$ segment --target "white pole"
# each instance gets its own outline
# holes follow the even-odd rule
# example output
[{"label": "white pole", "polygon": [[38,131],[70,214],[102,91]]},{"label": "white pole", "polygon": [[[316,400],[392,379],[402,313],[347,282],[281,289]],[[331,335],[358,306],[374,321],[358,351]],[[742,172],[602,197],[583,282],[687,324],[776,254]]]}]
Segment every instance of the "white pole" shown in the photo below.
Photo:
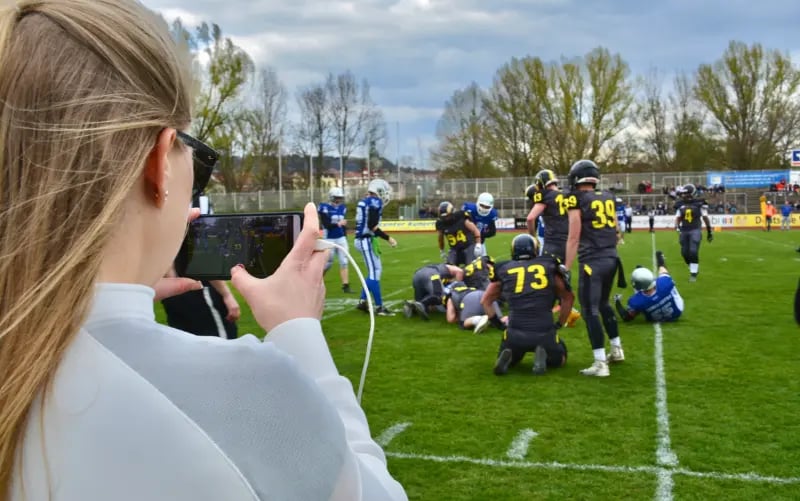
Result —
[{"label": "white pole", "polygon": [[280,210],[284,210],[284,200],[282,182],[282,147],[281,140],[279,137],[278,146],[278,175],[279,189],[278,187],[279,195],[279,204]]},{"label": "white pole", "polygon": [[401,176],[399,156],[400,156],[400,137],[399,120],[396,123],[396,157],[397,175],[398,191],[400,190],[399,183],[400,185]]},{"label": "white pole", "polygon": [[310,165],[309,180],[310,200],[313,204],[314,200],[314,172],[313,159],[313,155],[309,155]]}]

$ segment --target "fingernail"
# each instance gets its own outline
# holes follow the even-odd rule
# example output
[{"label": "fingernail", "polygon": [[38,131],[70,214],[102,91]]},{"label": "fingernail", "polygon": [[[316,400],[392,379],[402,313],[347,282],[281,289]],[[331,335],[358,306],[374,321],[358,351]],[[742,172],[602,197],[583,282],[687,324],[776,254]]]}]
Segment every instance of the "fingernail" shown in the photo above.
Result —
[{"label": "fingernail", "polygon": [[242,264],[240,263],[235,266],[238,268],[245,269],[245,266]]}]

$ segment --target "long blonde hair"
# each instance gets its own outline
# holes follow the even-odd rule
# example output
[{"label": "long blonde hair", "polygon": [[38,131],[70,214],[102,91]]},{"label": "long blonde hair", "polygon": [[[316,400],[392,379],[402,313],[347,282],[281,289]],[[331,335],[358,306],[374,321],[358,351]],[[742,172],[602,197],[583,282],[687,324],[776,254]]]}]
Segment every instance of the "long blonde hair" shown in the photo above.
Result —
[{"label": "long blonde hair", "polygon": [[134,0],[17,0],[16,6],[0,7],[0,235],[0,501],[8,499],[13,472],[32,403],[40,395],[46,394],[61,358],[87,316],[103,252],[123,210],[123,203],[135,185],[159,132],[166,127],[185,128],[191,119],[191,78],[188,58],[171,39],[165,22]]}]

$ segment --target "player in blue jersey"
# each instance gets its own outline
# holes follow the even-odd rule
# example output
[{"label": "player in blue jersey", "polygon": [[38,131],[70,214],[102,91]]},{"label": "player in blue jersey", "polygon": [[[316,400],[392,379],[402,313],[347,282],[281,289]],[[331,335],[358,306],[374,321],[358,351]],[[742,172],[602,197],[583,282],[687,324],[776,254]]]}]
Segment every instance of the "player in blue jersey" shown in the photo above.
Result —
[{"label": "player in blue jersey", "polygon": [[620,234],[620,238],[618,243],[624,244],[624,234],[626,230],[625,203],[620,197],[616,197],[615,202],[615,208],[617,221]]},{"label": "player in blue jersey", "polygon": [[481,234],[482,252],[480,256],[476,254],[475,258],[488,255],[486,247],[486,239],[495,236],[496,232],[496,222],[498,218],[497,210],[494,207],[494,199],[491,194],[484,192],[479,195],[476,203],[468,202],[464,203],[461,209],[476,226]]},{"label": "player in blue jersey", "polygon": [[371,293],[375,304],[375,314],[382,316],[391,316],[395,314],[383,306],[380,284],[380,280],[382,269],[380,254],[374,239],[379,238],[386,240],[392,248],[398,243],[379,228],[384,205],[389,202],[391,195],[391,187],[384,179],[374,179],[368,184],[366,197],[358,202],[356,212],[355,246],[363,255],[368,271],[368,276],[366,281],[369,291],[362,289],[359,303],[357,308],[363,311],[368,311],[366,296],[367,292]]},{"label": "player in blue jersey", "polygon": [[[348,249],[348,242],[346,236],[346,207],[344,203],[344,192],[342,188],[334,187],[329,192],[329,203],[321,203],[318,208],[319,217],[320,223],[325,232],[325,239],[329,240],[345,249]],[[338,255],[340,275],[343,292],[350,293],[348,266],[348,260],[344,250],[337,248],[333,248],[330,253],[330,258],[324,269],[325,273],[329,270],[333,263],[335,255]]]},{"label": "player in blue jersey", "polygon": [[684,301],[680,294],[665,265],[663,254],[659,250],[656,254],[658,269],[658,279],[653,274],[648,268],[638,267],[632,272],[632,286],[637,292],[628,299],[627,307],[623,307],[621,294],[615,295],[615,303],[616,309],[622,320],[627,322],[633,320],[639,313],[643,313],[647,322],[667,322],[677,320],[682,314],[684,307]]}]

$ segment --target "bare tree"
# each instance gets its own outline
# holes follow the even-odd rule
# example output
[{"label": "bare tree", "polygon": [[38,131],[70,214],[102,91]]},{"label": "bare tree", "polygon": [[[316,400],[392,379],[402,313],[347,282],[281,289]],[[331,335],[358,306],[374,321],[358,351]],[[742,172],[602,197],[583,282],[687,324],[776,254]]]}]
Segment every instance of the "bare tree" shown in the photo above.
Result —
[{"label": "bare tree", "polygon": [[246,161],[253,164],[252,170],[254,187],[261,189],[269,189],[277,187],[277,173],[278,161],[277,157],[280,153],[280,145],[286,124],[287,100],[287,92],[285,87],[279,79],[276,71],[272,68],[266,67],[259,72],[245,118],[245,135],[247,139],[248,151]]},{"label": "bare tree", "polygon": [[336,76],[329,74],[325,85],[328,103],[329,118],[336,149],[339,155],[341,179],[344,183],[344,166],[349,158],[358,147],[364,145],[367,125],[375,108],[370,96],[370,90],[368,82],[364,80],[359,84],[350,70]]},{"label": "bare tree", "polygon": [[637,105],[634,117],[637,126],[645,132],[644,140],[645,146],[649,153],[654,157],[656,166],[664,168],[672,165],[673,154],[672,139],[668,124],[668,101],[663,97],[662,82],[657,69],[652,68],[646,76],[641,79],[642,99]]},{"label": "bare tree", "polygon": [[432,153],[432,158],[439,168],[443,169],[443,175],[451,177],[462,177],[473,178],[489,176],[497,173],[497,169],[493,167],[485,139],[485,112],[483,106],[486,95],[475,82],[463,89],[457,90],[445,104],[444,112],[437,125],[436,133],[439,143],[437,147]]},{"label": "bare tree", "polygon": [[789,57],[775,50],[764,50],[760,44],[749,46],[741,42],[732,41],[721,58],[712,64],[702,64],[697,71],[694,92],[698,100],[703,103],[727,136],[727,153],[729,166],[741,169],[760,168],[785,164],[784,154],[786,146],[800,139],[800,133],[796,127],[800,118],[800,71],[794,67]]},{"label": "bare tree", "polygon": [[362,144],[365,148],[366,154],[367,168],[371,174],[374,168],[381,168],[383,164],[383,155],[388,142],[388,132],[386,122],[382,111],[378,107],[374,107],[365,115],[363,140]]},{"label": "bare tree", "polygon": [[483,104],[486,117],[485,125],[487,145],[492,156],[499,165],[503,166],[508,174],[514,176],[533,176],[541,166],[541,137],[540,112],[531,88],[530,81],[524,67],[524,61],[514,58],[510,62],[501,67],[497,72],[491,89]]},{"label": "bare tree", "polygon": [[315,177],[319,177],[319,173],[324,161],[324,154],[330,149],[332,136],[329,116],[329,104],[325,87],[320,83],[298,90],[297,101],[300,112],[300,119],[295,130],[295,147],[298,152],[309,156],[316,155],[318,159]]}]

